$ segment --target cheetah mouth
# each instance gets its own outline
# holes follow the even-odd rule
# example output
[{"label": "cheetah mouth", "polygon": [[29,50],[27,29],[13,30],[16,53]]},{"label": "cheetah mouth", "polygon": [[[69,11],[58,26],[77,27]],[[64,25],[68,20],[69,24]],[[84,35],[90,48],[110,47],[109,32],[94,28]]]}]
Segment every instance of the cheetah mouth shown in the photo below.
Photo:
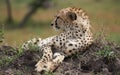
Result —
[{"label": "cheetah mouth", "polygon": [[56,31],[60,30],[60,27],[56,25],[52,27],[54,28],[53,29],[57,30]]}]

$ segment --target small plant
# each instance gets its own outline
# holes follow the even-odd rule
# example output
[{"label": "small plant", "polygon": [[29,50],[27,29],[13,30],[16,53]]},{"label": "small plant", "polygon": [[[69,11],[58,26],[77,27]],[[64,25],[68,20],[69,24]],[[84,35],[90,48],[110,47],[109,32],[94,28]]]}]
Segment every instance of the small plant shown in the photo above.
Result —
[{"label": "small plant", "polygon": [[40,47],[39,49],[39,46],[32,43],[30,43],[28,44],[29,50],[34,51],[39,51]]},{"label": "small plant", "polygon": [[4,36],[3,38],[4,33],[3,30],[3,26],[0,30],[0,43],[3,42]]},{"label": "small plant", "polygon": [[100,51],[96,52],[97,55],[99,55],[103,57],[112,58],[110,57],[115,57],[114,50],[113,52],[109,46],[104,46],[106,47],[102,50],[98,50]]},{"label": "small plant", "polygon": [[10,65],[10,63],[11,63],[19,57],[23,52],[23,51],[19,49],[18,50],[11,48],[13,49],[9,49],[3,50],[1,52],[2,55],[0,57],[1,61],[0,59],[0,66],[2,67]]},{"label": "small plant", "polygon": [[18,72],[17,70],[15,75],[23,75],[23,73],[22,72],[18,70]]},{"label": "small plant", "polygon": [[10,64],[8,63],[10,63],[15,59],[7,56],[5,56],[0,60],[0,65],[2,66],[6,66]]},{"label": "small plant", "polygon": [[24,50],[22,48],[18,48],[17,57],[18,55],[18,57],[22,55]]},{"label": "small plant", "polygon": [[56,75],[52,72],[48,71],[49,72],[45,72],[45,75]]}]

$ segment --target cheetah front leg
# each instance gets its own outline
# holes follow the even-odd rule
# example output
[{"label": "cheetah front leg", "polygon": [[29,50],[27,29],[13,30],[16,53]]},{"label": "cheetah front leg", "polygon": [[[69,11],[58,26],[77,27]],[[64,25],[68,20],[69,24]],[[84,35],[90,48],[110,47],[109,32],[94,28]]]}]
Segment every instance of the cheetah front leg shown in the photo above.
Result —
[{"label": "cheetah front leg", "polygon": [[41,40],[43,39],[40,38],[34,38],[24,43],[23,42],[22,49],[27,50],[28,50],[33,46],[34,47],[35,46],[39,47],[39,48],[43,46],[43,45],[52,44],[52,40],[55,36],[51,37]]},{"label": "cheetah front leg", "polygon": [[36,69],[35,70],[39,72],[44,71],[44,70],[47,71],[49,70],[49,66],[51,65],[50,61],[52,60],[53,52],[52,54],[51,48],[46,46],[46,47],[41,48],[41,50],[43,53],[42,59],[39,60],[41,61],[37,61],[39,62],[35,65],[36,67]]},{"label": "cheetah front leg", "polygon": [[53,54],[51,50],[51,47],[45,47],[43,48],[44,52],[43,50],[43,56],[41,60],[39,61],[38,62],[35,66],[36,66],[36,69],[34,69],[38,72],[47,71],[51,71],[51,72],[55,70],[64,59],[64,55],[61,54],[56,52],[56,53]]},{"label": "cheetah front leg", "polygon": [[41,38],[34,38],[30,40],[24,43],[23,43],[21,48],[25,50],[29,50],[32,46],[37,46],[35,45],[39,46],[37,45],[40,41],[41,43]]}]

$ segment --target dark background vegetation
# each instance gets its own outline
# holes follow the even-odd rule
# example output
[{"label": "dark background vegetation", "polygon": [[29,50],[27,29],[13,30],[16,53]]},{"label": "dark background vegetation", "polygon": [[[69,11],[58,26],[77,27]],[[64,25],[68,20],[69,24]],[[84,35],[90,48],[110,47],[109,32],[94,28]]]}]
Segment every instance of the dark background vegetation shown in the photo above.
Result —
[{"label": "dark background vegetation", "polygon": [[[54,31],[50,26],[50,24],[55,15],[57,11],[63,8],[72,6],[80,8],[82,8],[87,11],[88,14],[90,18],[93,29],[92,29],[96,36],[96,34],[104,33],[105,34],[107,39],[111,41],[115,41],[116,43],[120,44],[120,0],[0,0],[0,29],[2,29],[3,30],[1,35],[3,35],[4,37],[4,39],[3,44],[7,44],[13,46],[18,47],[24,42],[29,39],[36,37],[46,38],[53,35],[58,34],[58,32]],[[4,32],[4,35],[3,34]]]}]

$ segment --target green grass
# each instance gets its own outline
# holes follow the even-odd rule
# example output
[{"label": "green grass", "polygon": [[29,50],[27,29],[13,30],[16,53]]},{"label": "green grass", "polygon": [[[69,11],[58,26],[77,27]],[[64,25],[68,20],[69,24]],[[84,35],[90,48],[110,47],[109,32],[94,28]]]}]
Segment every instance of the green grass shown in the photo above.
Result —
[{"label": "green grass", "polygon": [[56,75],[52,72],[45,72],[45,75]]},{"label": "green grass", "polygon": [[106,46],[103,50],[99,50],[99,51],[95,53],[98,55],[105,58],[106,56],[109,60],[109,58],[114,58],[115,56],[114,50],[113,52],[112,49],[108,46]]},{"label": "green grass", "polygon": [[[0,57],[1,61],[0,59],[0,66],[2,67],[7,66],[15,60],[22,55],[23,51],[23,49],[19,48],[18,50],[14,49],[11,50],[11,52],[14,52],[15,54],[16,55],[9,56],[10,52],[10,51],[4,50],[3,54],[2,52],[2,57]],[[8,55],[7,56],[7,54],[8,54]]]}]

